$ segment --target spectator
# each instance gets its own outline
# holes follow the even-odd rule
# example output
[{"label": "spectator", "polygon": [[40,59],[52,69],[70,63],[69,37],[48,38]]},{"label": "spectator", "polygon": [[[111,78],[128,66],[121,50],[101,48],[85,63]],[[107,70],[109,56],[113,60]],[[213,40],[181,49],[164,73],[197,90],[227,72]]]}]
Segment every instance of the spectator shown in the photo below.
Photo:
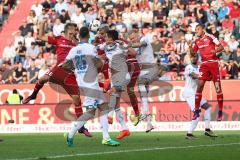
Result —
[{"label": "spectator", "polygon": [[218,11],[218,18],[220,21],[220,22],[224,20],[227,15],[229,15],[230,11],[229,7],[225,5],[225,3],[223,0],[221,3],[221,6]]},{"label": "spectator", "polygon": [[61,12],[61,16],[60,14],[59,18],[61,22],[61,23],[65,24],[66,22],[66,21],[70,20],[70,18],[68,14],[65,10],[62,10]]},{"label": "spectator", "polygon": [[141,27],[142,13],[138,10],[137,6],[134,6],[133,11],[132,13],[131,11],[131,19],[132,25],[138,25],[136,26]]},{"label": "spectator", "polygon": [[180,26],[179,25],[175,25],[174,29],[173,30],[172,36],[174,43],[176,43],[180,42],[182,36],[183,37],[184,37],[184,33],[180,30]]},{"label": "spectator", "polygon": [[153,40],[153,36],[156,34],[153,32],[153,28],[150,26],[148,26],[148,31],[145,35],[145,37],[151,44]]},{"label": "spectator", "polygon": [[15,68],[15,71],[13,73],[13,78],[16,82],[17,83],[21,83],[23,79],[23,76],[27,74],[26,69],[24,69],[22,63],[18,63],[18,66],[16,70]]},{"label": "spectator", "polygon": [[24,20],[23,23],[23,25],[19,27],[19,29],[21,32],[21,36],[25,37],[29,32],[33,32],[33,29],[31,25],[26,22],[28,21]]},{"label": "spectator", "polygon": [[20,41],[23,45],[24,43],[24,38],[25,37],[21,36],[21,31],[19,30],[15,32],[14,31],[12,35],[14,36],[14,47],[17,47],[19,44]]},{"label": "spectator", "polygon": [[84,15],[81,11],[81,8],[77,8],[76,13],[73,13],[72,18],[71,16],[71,20],[72,22],[77,24],[79,28],[83,26],[85,20],[85,16]]},{"label": "spectator", "polygon": [[19,92],[15,89],[14,88],[12,94],[9,94],[6,101],[7,104],[21,104],[21,102],[23,99],[23,97],[18,93]]},{"label": "spectator", "polygon": [[14,47],[12,42],[10,42],[7,44],[9,45],[4,48],[2,58],[3,62],[8,62],[9,61],[13,66],[14,62],[14,61],[16,54]]},{"label": "spectator", "polygon": [[47,72],[48,70],[49,72],[48,66],[47,68],[46,62],[39,71],[38,74],[38,79],[39,79],[44,76]]},{"label": "spectator", "polygon": [[93,20],[97,19],[97,15],[98,16],[95,10],[91,7],[90,6],[88,12],[85,13],[86,24],[88,25],[89,24],[93,22]]},{"label": "spectator", "polygon": [[43,54],[41,53],[39,54],[38,55],[38,56],[36,60],[35,61],[35,67],[39,69],[43,67],[42,66],[46,63],[46,61],[43,57]]},{"label": "spectator", "polygon": [[173,7],[169,12],[168,17],[170,20],[172,24],[176,24],[178,17],[184,17],[184,13],[183,10],[179,9],[176,3],[172,5],[174,6]]},{"label": "spectator", "polygon": [[225,47],[223,53],[222,51],[220,55],[219,55],[221,60],[226,63],[228,63],[232,55],[232,53],[229,47],[230,46],[227,46]]},{"label": "spectator", "polygon": [[237,50],[238,45],[239,47],[239,42],[237,41],[236,40],[234,35],[231,35],[230,40],[228,42],[229,47],[232,52]]},{"label": "spectator", "polygon": [[182,40],[180,42],[176,44],[176,49],[178,56],[179,54],[182,60],[183,60],[185,55],[186,55],[187,52],[189,48],[184,36],[183,35],[180,39]]},{"label": "spectator", "polygon": [[234,29],[234,25],[233,21],[228,17],[230,16],[226,16],[224,20],[222,22],[222,28],[230,28],[232,31]]},{"label": "spectator", "polygon": [[38,75],[38,73],[39,69],[36,68],[34,62],[32,61],[30,65],[30,67],[31,68],[27,69],[27,75],[28,83],[36,83]]},{"label": "spectator", "polygon": [[[37,16],[35,10],[30,10],[29,16],[27,18],[27,23],[32,25],[36,25],[38,21],[38,17]],[[41,12],[38,16],[40,16],[42,12],[41,10]]]},{"label": "spectator", "polygon": [[145,8],[142,14],[142,18],[143,26],[145,27],[152,26],[153,22],[153,12],[151,12],[149,8]]},{"label": "spectator", "polygon": [[34,42],[35,42],[35,38],[33,37],[33,33],[32,32],[28,32],[27,37],[26,35],[24,40],[25,42],[25,47],[27,48],[31,47],[33,41]]},{"label": "spectator", "polygon": [[26,53],[26,47],[22,45],[24,44],[20,41],[19,40],[18,45],[15,50],[16,54],[15,62],[18,63],[20,62],[23,63],[25,59]]},{"label": "spectator", "polygon": [[240,7],[238,3],[236,1],[233,6],[234,7],[230,9],[230,11],[229,15],[235,23],[236,24],[238,24],[238,19],[240,16]]},{"label": "spectator", "polygon": [[128,30],[132,29],[131,19],[131,15],[130,8],[128,7],[126,7],[124,13],[122,15],[123,22],[124,22],[128,29]]},{"label": "spectator", "polygon": [[176,51],[171,51],[171,53],[168,57],[169,62],[168,67],[170,71],[177,69],[176,70],[179,77],[180,73],[180,72],[183,67],[184,67],[181,63],[180,58],[181,57],[174,52]]},{"label": "spectator", "polygon": [[28,47],[26,53],[28,57],[29,55],[32,59],[36,59],[38,55],[40,52],[39,48],[34,41],[33,43],[32,41],[31,46],[32,47]]},{"label": "spectator", "polygon": [[239,71],[238,65],[233,61],[235,60],[231,59],[230,60],[228,68],[228,71],[230,75],[230,79],[238,79],[238,69]]},{"label": "spectator", "polygon": [[52,66],[56,64],[57,60],[56,61],[56,57],[52,52],[50,56],[47,60],[47,64],[48,66]]},{"label": "spectator", "polygon": [[40,0],[36,0],[35,2],[36,3],[32,5],[31,10],[35,11],[36,15],[39,16],[42,12],[43,6],[40,4]]},{"label": "spectator", "polygon": [[105,10],[106,8],[106,15],[109,16],[113,16],[113,8],[115,8],[115,3],[112,2],[112,0],[107,0],[107,1],[104,5]]},{"label": "spectator", "polygon": [[77,2],[78,8],[81,8],[83,13],[87,12],[89,7],[91,7],[91,5],[86,1],[88,0],[83,0],[81,1],[82,3],[79,2],[78,4]]},{"label": "spectator", "polygon": [[63,10],[68,11],[68,5],[65,1],[64,3],[64,0],[58,0],[58,1],[55,6],[56,7],[54,7],[56,12],[59,14],[61,14],[62,9]]},{"label": "spectator", "polygon": [[60,36],[62,31],[64,31],[64,24],[60,22],[62,21],[58,18],[57,18],[54,25],[53,26],[53,35],[56,36]]},{"label": "spectator", "polygon": [[72,0],[70,5],[68,7],[68,13],[71,18],[74,13],[75,15],[78,9],[77,4],[76,6],[76,1]]},{"label": "spectator", "polygon": [[152,45],[153,51],[155,55],[159,54],[160,51],[163,46],[162,42],[158,39],[157,35],[154,35],[153,38],[151,45]]},{"label": "spectator", "polygon": [[127,31],[127,26],[124,24],[121,16],[120,15],[117,19],[116,28],[116,30],[123,33]]},{"label": "spectator", "polygon": [[52,4],[51,0],[43,0],[42,4],[41,4],[43,8],[47,10],[48,12],[53,6],[53,2]]},{"label": "spectator", "polygon": [[30,69],[30,65],[32,61],[32,60],[30,56],[26,55],[26,57],[23,63],[23,68],[27,70],[29,67]]}]

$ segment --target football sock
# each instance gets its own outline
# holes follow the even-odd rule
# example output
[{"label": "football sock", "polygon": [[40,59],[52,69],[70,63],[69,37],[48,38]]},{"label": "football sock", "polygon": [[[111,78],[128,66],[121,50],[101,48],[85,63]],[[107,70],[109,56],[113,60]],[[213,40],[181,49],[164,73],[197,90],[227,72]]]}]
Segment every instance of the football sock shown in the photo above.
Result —
[{"label": "football sock", "polygon": [[102,111],[100,114],[100,123],[102,128],[103,138],[105,140],[111,139],[110,138],[108,131],[108,125],[107,112],[106,111]]},{"label": "football sock", "polygon": [[205,128],[210,128],[211,114],[211,107],[210,107],[206,110],[205,111],[204,117],[205,123]]},{"label": "football sock", "polygon": [[222,111],[223,107],[223,93],[219,93],[217,94],[217,98],[219,109],[219,111]]},{"label": "football sock", "polygon": [[199,118],[196,119],[191,121],[191,123],[189,127],[188,133],[192,134],[192,133],[195,129],[196,128],[199,121]]},{"label": "football sock", "polygon": [[70,137],[68,138],[73,138],[74,135],[78,130],[79,129],[90,119],[94,117],[94,115],[90,113],[86,112],[80,116],[77,120],[77,121],[74,122],[73,121],[71,130],[68,135]]},{"label": "football sock", "polygon": [[45,85],[43,84],[41,84],[38,80],[37,83],[35,85],[34,90],[32,94],[34,96],[36,96],[41,88]]},{"label": "football sock", "polygon": [[122,128],[122,130],[128,130],[128,128],[125,122],[122,111],[121,112],[120,108],[118,108],[115,110],[117,119],[120,124]]},{"label": "football sock", "polygon": [[195,95],[195,110],[198,110],[200,108],[200,104],[202,97],[202,93],[198,93],[198,91]]}]

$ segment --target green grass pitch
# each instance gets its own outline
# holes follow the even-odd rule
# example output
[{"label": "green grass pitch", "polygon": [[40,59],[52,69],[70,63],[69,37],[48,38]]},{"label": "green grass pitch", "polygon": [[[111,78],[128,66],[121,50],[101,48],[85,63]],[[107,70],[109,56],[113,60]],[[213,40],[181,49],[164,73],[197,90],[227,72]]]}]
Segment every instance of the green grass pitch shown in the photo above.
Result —
[{"label": "green grass pitch", "polygon": [[[195,135],[200,138],[197,140],[185,140],[185,132],[150,132],[152,133],[135,132],[129,137],[118,141],[122,144],[118,147],[103,146],[101,143],[101,133],[93,133],[94,138],[89,138],[76,134],[74,140],[75,144],[75,148],[68,148],[62,134],[0,134],[0,139],[5,140],[0,143],[0,160],[7,160],[11,159],[20,160],[47,160],[51,159],[64,160],[162,160],[215,160],[235,160],[240,159],[240,131],[215,131],[220,136],[214,139],[207,137],[201,132],[195,132]],[[118,133],[111,133],[111,137],[115,137]]]}]

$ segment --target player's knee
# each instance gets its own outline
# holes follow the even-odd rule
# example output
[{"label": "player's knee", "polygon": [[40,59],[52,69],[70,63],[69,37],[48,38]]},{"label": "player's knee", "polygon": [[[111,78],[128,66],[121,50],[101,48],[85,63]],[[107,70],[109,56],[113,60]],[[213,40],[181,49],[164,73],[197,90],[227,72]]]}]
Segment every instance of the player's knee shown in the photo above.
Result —
[{"label": "player's knee", "polygon": [[42,85],[43,84],[49,81],[49,76],[45,75],[43,77],[39,79],[39,81]]}]

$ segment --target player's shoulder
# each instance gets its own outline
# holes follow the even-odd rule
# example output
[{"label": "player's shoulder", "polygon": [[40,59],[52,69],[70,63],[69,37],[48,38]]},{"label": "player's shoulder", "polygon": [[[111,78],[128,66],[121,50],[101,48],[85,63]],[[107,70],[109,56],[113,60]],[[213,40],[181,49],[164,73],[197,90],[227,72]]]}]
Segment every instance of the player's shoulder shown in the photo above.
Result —
[{"label": "player's shoulder", "polygon": [[216,38],[215,36],[211,34],[206,32],[205,35],[206,37],[212,39],[212,40]]}]

